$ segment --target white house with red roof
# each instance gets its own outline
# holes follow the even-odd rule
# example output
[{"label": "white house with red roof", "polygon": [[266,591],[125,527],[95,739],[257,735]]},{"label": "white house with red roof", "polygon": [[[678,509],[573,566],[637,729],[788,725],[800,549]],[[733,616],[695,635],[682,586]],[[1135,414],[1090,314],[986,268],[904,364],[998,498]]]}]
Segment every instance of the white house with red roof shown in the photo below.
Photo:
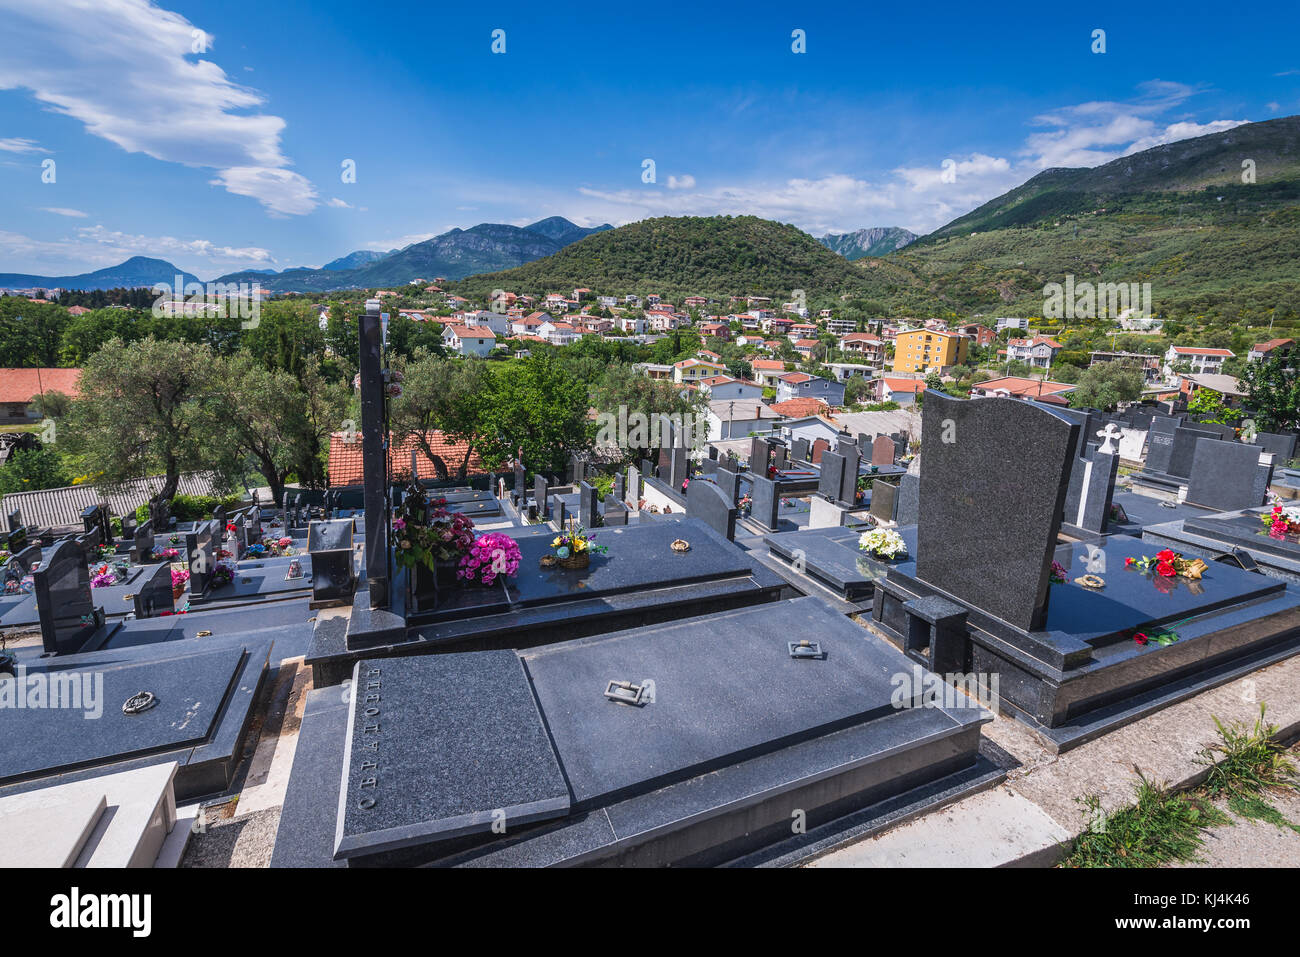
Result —
[{"label": "white house with red roof", "polygon": [[698,380],[697,388],[708,396],[710,401],[716,401],[738,399],[762,399],[763,387],[757,383],[732,377],[728,375],[716,375]]},{"label": "white house with red roof", "polygon": [[792,372],[781,376],[776,385],[778,403],[798,398],[814,398],[822,400],[829,406],[838,407],[844,404],[845,385],[840,381],[822,378],[801,372]]},{"label": "white house with red roof", "polygon": [[[1224,361],[1235,356],[1231,350],[1224,348],[1216,348],[1185,346],[1171,346],[1165,355],[1164,375],[1169,383],[1177,382],[1177,376],[1180,371],[1186,371],[1192,374],[1222,374]],[[1187,365],[1186,370],[1178,370],[1175,365]]]},{"label": "white house with red roof", "polygon": [[1278,354],[1283,355],[1292,355],[1298,352],[1296,341],[1289,338],[1276,338],[1253,346],[1247,356],[1247,362],[1258,362]]},{"label": "white house with red roof", "polygon": [[756,359],[751,362],[751,366],[755,379],[764,387],[775,387],[780,377],[786,374],[785,364],[782,360],[768,359]]},{"label": "white house with red roof", "polygon": [[496,337],[492,330],[486,327],[448,324],[444,326],[442,340],[444,347],[463,356],[486,356],[496,348]]},{"label": "white house with red roof", "polygon": [[549,315],[543,312],[534,312],[522,318],[511,321],[511,330],[514,335],[539,335],[538,330],[544,322],[549,321]]},{"label": "white house with red roof", "polygon": [[845,335],[840,342],[839,347],[842,351],[862,355],[868,364],[877,365],[883,365],[885,358],[885,342],[880,336],[866,332],[852,332]]},{"label": "white house with red roof", "polygon": [[673,380],[678,383],[697,383],[703,379],[725,374],[726,370],[723,364],[695,358],[689,358],[673,364]]}]

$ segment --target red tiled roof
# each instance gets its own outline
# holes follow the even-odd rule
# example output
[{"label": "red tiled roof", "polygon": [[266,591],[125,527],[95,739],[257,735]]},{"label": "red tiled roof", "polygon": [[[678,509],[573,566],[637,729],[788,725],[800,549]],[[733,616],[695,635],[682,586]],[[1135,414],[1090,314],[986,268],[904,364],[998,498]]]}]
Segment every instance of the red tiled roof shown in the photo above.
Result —
[{"label": "red tiled roof", "polygon": [[784,362],[777,360],[770,360],[758,359],[751,362],[751,367],[756,371],[779,371],[784,369]]},{"label": "red tiled roof", "polygon": [[[331,434],[328,468],[329,484],[333,487],[360,483],[363,479],[362,446],[359,435],[351,433],[352,442],[345,441],[346,433],[339,432]],[[433,432],[429,441],[436,458],[432,460],[422,451],[417,452],[420,478],[456,477],[468,444],[449,441],[441,432]],[[412,437],[403,442],[393,444],[390,459],[390,479],[409,474],[411,454],[418,447]],[[466,475],[488,474],[476,452],[471,454]]]},{"label": "red tiled roof", "polygon": [[791,372],[779,377],[780,381],[792,384],[796,384],[811,381],[814,377],[810,374],[799,372]]},{"label": "red tiled roof", "polygon": [[445,328],[450,329],[457,338],[495,338],[495,335],[490,328],[475,326],[450,325]]},{"label": "red tiled roof", "polygon": [[1174,346],[1173,349],[1176,354],[1208,355],[1213,356],[1232,357],[1235,355],[1231,350],[1220,348],[1208,348],[1196,347]]},{"label": "red tiled roof", "polygon": [[981,391],[992,390],[1005,390],[1016,396],[1044,397],[1075,389],[1074,385],[1047,380],[1040,380],[1011,376],[983,381],[975,384],[974,388]]},{"label": "red tiled roof", "polygon": [[802,418],[816,415],[830,408],[823,400],[811,397],[799,397],[771,405],[770,408],[784,417],[791,418]]},{"label": "red tiled roof", "polygon": [[1294,340],[1285,338],[1283,339],[1273,339],[1253,346],[1252,351],[1263,353],[1269,352],[1281,346],[1293,344]]},{"label": "red tiled roof", "polygon": [[859,341],[866,342],[881,342],[880,337],[874,334],[866,332],[851,332],[842,337],[842,342],[855,342]]},{"label": "red tiled roof", "polygon": [[888,389],[892,392],[907,392],[914,393],[923,392],[926,387],[923,380],[917,379],[886,377],[882,377]]},{"label": "red tiled roof", "polygon": [[79,397],[79,382],[81,368],[52,368],[0,368],[0,403],[26,403],[43,392],[61,392],[72,398]]}]

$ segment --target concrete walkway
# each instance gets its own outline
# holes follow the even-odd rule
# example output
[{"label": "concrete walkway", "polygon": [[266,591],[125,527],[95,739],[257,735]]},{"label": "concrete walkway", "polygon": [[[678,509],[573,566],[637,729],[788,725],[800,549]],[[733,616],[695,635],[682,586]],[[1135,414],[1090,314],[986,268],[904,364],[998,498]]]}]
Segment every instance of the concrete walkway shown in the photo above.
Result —
[{"label": "concrete walkway", "polygon": [[[1180,788],[1199,784],[1207,773],[1202,752],[1219,741],[1212,716],[1226,723],[1236,720],[1253,726],[1261,700],[1269,705],[1266,721],[1279,726],[1279,740],[1293,741],[1300,733],[1300,657],[1293,657],[1177,704],[1061,755],[1046,750],[1028,727],[1004,715],[985,728],[986,736],[1022,762],[1002,785],[871,838],[823,856],[810,867],[931,867],[1050,866],[1063,856],[1063,843],[1083,832],[1089,823],[1079,799],[1093,793],[1106,814],[1132,803],[1140,769],[1147,779]],[[1300,834],[1262,822],[1242,822],[1235,827],[1215,828],[1207,842],[1206,866],[1300,866]],[[1300,822],[1300,796],[1271,800],[1290,820]]]}]

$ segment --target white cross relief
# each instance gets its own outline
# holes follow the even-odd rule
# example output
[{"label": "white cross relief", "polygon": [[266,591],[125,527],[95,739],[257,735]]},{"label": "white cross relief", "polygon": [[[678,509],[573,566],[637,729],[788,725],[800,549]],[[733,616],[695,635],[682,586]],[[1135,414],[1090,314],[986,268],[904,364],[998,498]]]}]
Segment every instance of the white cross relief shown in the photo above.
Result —
[{"label": "white cross relief", "polygon": [[1103,439],[1103,443],[1098,450],[1099,453],[1115,455],[1119,453],[1118,441],[1122,436],[1122,430],[1113,422],[1109,422],[1104,430],[1096,432],[1097,436]]}]

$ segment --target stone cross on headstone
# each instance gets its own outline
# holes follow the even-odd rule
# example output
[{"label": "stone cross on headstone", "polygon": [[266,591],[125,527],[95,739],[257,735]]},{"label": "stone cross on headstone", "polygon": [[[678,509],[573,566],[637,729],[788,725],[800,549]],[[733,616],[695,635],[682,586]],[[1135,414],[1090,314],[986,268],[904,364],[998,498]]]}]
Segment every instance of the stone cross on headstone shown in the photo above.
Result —
[{"label": "stone cross on headstone", "polygon": [[1103,443],[1097,451],[1102,454],[1118,455],[1119,451],[1118,443],[1123,434],[1121,428],[1114,422],[1109,422],[1105,428],[1097,432],[1097,436],[1103,438]]}]

